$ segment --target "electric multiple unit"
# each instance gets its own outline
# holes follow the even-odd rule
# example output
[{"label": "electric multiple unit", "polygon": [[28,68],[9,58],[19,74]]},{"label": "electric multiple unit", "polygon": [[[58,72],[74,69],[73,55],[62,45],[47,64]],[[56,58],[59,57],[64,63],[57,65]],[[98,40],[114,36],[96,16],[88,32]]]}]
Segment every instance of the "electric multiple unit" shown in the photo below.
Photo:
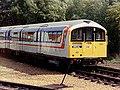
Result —
[{"label": "electric multiple unit", "polygon": [[37,24],[23,25],[13,26],[1,27],[0,34],[0,48],[1,52],[8,52],[9,50],[13,52],[15,55],[16,51],[18,56],[21,52],[28,53],[36,54],[40,56],[48,57],[48,59],[46,59],[50,62],[54,62],[57,64],[59,64],[61,62],[66,63],[66,61],[68,61],[72,60],[75,62],[79,62],[79,64],[84,65],[96,65],[98,61],[104,60],[102,59],[106,57],[107,57],[107,33],[106,29],[94,21],[88,20],[82,19],[84,20],[79,20],[65,21],[59,22],[43,23]]}]

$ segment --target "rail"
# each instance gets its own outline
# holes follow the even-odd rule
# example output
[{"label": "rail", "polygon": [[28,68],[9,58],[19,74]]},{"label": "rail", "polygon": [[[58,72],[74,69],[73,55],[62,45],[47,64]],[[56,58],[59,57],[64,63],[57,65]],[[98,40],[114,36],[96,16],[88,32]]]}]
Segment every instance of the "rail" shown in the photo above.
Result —
[{"label": "rail", "polygon": [[50,88],[45,87],[37,86],[28,85],[16,83],[3,81],[0,81],[0,89],[3,90],[55,90]]},{"label": "rail", "polygon": [[82,67],[75,71],[75,75],[73,76],[77,76],[79,78],[83,78],[87,80],[91,80],[93,82],[103,83],[107,85],[118,86],[120,86],[120,70],[118,69],[111,68],[107,67],[97,66],[92,66],[88,67],[89,66],[85,67]]}]

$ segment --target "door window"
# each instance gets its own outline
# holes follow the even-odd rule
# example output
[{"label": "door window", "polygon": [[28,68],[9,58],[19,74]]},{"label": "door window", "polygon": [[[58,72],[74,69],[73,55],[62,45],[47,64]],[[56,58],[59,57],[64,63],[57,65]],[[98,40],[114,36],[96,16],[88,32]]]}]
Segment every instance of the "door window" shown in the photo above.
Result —
[{"label": "door window", "polygon": [[87,41],[91,40],[90,41],[93,40],[92,38],[93,36],[92,32],[92,28],[86,28],[86,40],[89,40]]}]

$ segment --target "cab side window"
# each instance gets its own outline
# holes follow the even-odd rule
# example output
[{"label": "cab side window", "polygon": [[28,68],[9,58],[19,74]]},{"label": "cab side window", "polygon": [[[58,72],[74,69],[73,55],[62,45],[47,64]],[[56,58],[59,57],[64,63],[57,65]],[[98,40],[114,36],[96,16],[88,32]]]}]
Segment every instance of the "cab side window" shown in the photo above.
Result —
[{"label": "cab side window", "polygon": [[80,29],[73,30],[72,33],[72,41],[81,40],[82,40],[82,29],[78,28]]},{"label": "cab side window", "polygon": [[105,40],[105,32],[103,30],[97,29],[96,32],[95,40],[97,41],[101,40]]}]

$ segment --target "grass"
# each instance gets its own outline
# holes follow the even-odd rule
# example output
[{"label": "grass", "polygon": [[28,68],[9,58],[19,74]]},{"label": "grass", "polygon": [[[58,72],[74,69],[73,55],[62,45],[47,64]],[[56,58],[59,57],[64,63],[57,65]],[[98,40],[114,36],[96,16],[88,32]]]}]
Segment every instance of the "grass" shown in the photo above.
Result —
[{"label": "grass", "polygon": [[105,66],[111,66],[120,67],[120,57],[113,57],[113,58],[105,60],[104,63]]}]

